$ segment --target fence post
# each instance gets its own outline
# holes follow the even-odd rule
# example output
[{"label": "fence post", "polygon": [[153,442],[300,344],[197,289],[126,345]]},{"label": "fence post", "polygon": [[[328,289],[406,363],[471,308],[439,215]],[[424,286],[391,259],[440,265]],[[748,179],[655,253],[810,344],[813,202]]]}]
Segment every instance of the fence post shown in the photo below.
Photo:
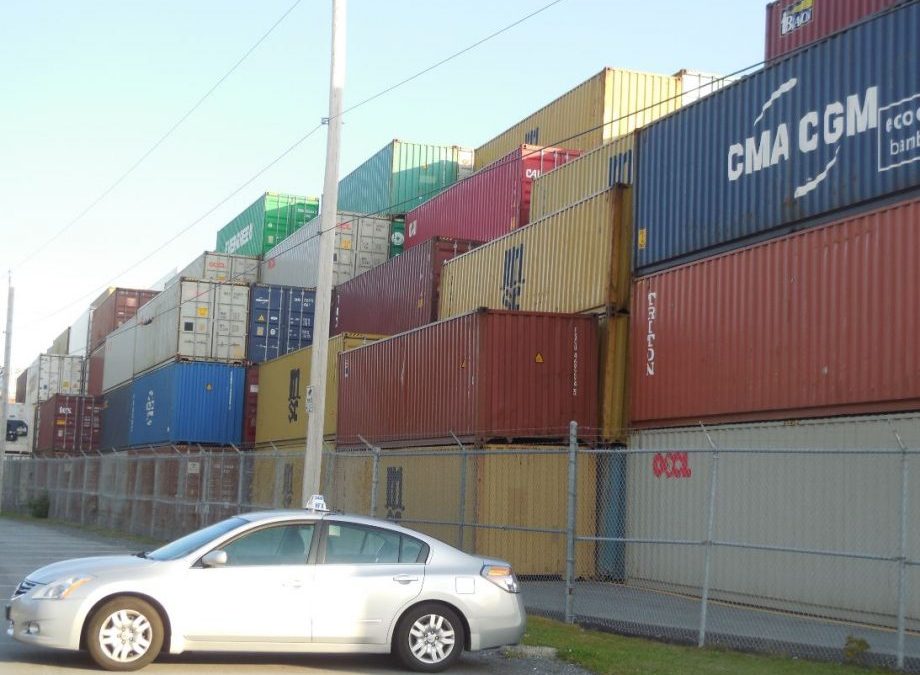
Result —
[{"label": "fence post", "polygon": [[901,478],[901,492],[899,528],[898,577],[897,641],[896,656],[896,666],[898,670],[904,670],[905,648],[906,610],[907,590],[906,565],[908,552],[907,545],[907,522],[909,507],[909,495],[908,491],[909,479],[909,468],[907,448],[897,430],[892,425],[892,431],[901,450],[901,460],[900,464]]},{"label": "fence post", "polygon": [[700,425],[712,449],[712,454],[710,466],[710,488],[707,506],[708,511],[706,529],[706,537],[703,543],[705,547],[704,572],[702,591],[700,621],[698,639],[698,647],[703,647],[705,643],[710,582],[712,546],[718,473],[719,449],[714,443],[708,431],[702,423]]},{"label": "fence post", "polygon": [[575,568],[575,538],[577,499],[576,491],[577,481],[577,422],[571,421],[569,431],[568,472],[567,503],[566,543],[566,587],[564,617],[565,623],[574,624],[574,590]]},{"label": "fence post", "polygon": [[461,456],[459,496],[459,519],[458,548],[463,551],[464,543],[465,517],[466,510],[465,506],[466,500],[467,478],[467,465],[468,457],[466,448],[463,444],[451,430],[450,432],[451,436],[460,448],[461,452]]}]

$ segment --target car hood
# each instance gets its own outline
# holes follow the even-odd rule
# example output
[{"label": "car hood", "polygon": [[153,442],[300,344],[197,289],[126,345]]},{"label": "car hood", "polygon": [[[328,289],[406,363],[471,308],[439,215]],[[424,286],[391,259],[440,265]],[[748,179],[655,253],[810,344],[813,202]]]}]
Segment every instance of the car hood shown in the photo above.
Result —
[{"label": "car hood", "polygon": [[118,555],[116,556],[101,556],[66,560],[48,565],[37,570],[28,575],[28,579],[42,584],[46,584],[68,576],[87,575],[95,576],[104,572],[127,570],[138,571],[158,563],[152,560],[129,555]]}]

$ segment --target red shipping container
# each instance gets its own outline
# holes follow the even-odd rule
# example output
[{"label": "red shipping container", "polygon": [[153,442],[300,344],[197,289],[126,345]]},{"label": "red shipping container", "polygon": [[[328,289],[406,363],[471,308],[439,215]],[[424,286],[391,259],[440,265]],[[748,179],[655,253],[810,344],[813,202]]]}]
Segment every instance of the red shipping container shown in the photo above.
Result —
[{"label": "red shipping container", "polygon": [[333,294],[330,336],[348,332],[382,335],[393,335],[437,321],[440,276],[445,262],[476,247],[478,242],[435,237],[409,250],[383,264],[336,287]]},{"label": "red shipping container", "polygon": [[916,297],[920,282],[920,268],[915,260],[920,249],[920,200],[911,200],[636,280],[633,291],[631,348],[631,424],[635,427],[664,427],[708,422],[717,423],[875,413],[920,409],[920,354],[914,339],[920,332],[920,305]]},{"label": "red shipping container", "polygon": [[79,454],[96,450],[100,447],[101,435],[102,399],[94,396],[78,396],[58,394],[39,405],[37,416],[37,429],[35,447],[36,453]]},{"label": "red shipping container", "polygon": [[447,189],[407,214],[405,248],[408,249],[436,236],[449,237],[487,242],[529,223],[530,204],[533,179],[581,155],[577,150],[529,145],[523,145],[507,155]]},{"label": "red shipping container", "polygon": [[493,440],[532,439],[559,440],[567,438],[570,420],[579,423],[582,437],[596,436],[598,423],[598,322],[593,316],[487,310],[482,309],[339,354],[338,447],[365,447],[359,436],[376,445],[386,447],[454,443],[453,434],[463,442],[484,443]]},{"label": "red shipping container", "polygon": [[134,317],[138,309],[157,295],[159,291],[121,288],[116,288],[106,297],[94,305],[91,321],[88,352],[92,352],[98,347],[103,344],[108,334],[120,327],[124,322]]},{"label": "red shipping container", "polygon": [[85,393],[90,396],[101,396],[104,371],[105,351],[105,342],[92,352],[86,360],[84,365],[85,373],[84,379],[85,389]]},{"label": "red shipping container", "polygon": [[246,446],[252,447],[255,443],[256,437],[257,408],[259,388],[259,369],[258,365],[247,366],[244,395],[242,443]]},{"label": "red shipping container", "polygon": [[902,0],[778,0],[768,4],[766,8],[766,23],[765,58],[768,62],[794,50],[822,39],[849,26],[870,15],[895,5]]}]

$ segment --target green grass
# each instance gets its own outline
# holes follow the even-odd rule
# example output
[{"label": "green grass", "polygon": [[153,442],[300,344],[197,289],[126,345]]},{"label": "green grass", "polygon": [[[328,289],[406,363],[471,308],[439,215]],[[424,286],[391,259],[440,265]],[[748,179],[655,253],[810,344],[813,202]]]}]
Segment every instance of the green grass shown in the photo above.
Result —
[{"label": "green grass", "polygon": [[854,675],[890,674],[891,671],[828,663],[813,662],[796,659],[673,645],[584,629],[536,616],[529,616],[523,644],[555,647],[561,659],[575,664],[600,675],[707,675],[715,673],[738,675]]}]

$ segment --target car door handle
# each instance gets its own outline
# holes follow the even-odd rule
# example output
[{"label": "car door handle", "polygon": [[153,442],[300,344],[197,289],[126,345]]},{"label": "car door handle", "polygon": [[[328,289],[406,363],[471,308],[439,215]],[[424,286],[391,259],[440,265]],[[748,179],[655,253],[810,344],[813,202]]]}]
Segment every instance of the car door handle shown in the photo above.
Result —
[{"label": "car door handle", "polygon": [[420,577],[411,575],[405,574],[393,576],[393,580],[399,583],[403,584],[407,584],[413,582],[417,582]]}]

